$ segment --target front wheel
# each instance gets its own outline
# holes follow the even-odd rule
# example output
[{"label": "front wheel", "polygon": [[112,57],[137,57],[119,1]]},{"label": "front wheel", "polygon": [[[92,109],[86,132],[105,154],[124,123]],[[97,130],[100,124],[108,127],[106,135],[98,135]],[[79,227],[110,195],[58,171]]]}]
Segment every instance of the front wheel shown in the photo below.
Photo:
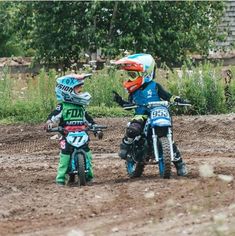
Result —
[{"label": "front wheel", "polygon": [[78,157],[77,161],[78,165],[77,164],[78,178],[78,185],[81,186],[85,186],[86,184],[86,168],[85,155],[82,153],[77,153],[77,159]]},{"label": "front wheel", "polygon": [[169,141],[167,137],[162,137],[160,138],[159,139],[160,144],[159,163],[158,161],[160,175],[162,178],[169,179],[171,175],[171,158],[170,145]]}]

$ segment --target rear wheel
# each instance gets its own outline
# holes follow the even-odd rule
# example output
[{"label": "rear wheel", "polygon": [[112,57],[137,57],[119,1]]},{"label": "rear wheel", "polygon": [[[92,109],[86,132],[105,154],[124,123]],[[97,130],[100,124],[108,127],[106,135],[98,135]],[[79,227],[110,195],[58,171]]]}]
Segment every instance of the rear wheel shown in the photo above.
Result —
[{"label": "rear wheel", "polygon": [[139,177],[142,175],[144,168],[144,164],[139,162],[130,161],[126,161],[126,166],[128,175],[130,178],[134,178]]},{"label": "rear wheel", "polygon": [[161,137],[160,139],[159,137],[160,144],[160,148],[159,163],[158,161],[160,175],[162,178],[169,179],[171,175],[171,158],[170,145],[169,141],[167,137]]}]

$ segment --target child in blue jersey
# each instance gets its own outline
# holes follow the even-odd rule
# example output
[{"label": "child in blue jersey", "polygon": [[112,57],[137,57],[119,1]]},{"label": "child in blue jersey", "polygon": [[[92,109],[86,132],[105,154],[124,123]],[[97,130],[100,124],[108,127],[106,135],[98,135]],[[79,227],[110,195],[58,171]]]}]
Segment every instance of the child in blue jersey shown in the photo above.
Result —
[{"label": "child in blue jersey", "polygon": [[[123,83],[124,88],[128,91],[129,94],[128,101],[123,100],[121,96],[113,90],[114,101],[118,103],[121,106],[131,103],[137,104],[139,105],[146,104],[149,102],[165,100],[167,101],[184,102],[180,97],[177,97],[164,90],[162,86],[158,83],[153,80],[155,76],[155,62],[152,56],[148,54],[133,54],[135,55],[130,55],[119,60],[114,64],[119,65],[119,69],[127,71],[129,79]],[[147,119],[147,108],[143,107],[139,107],[135,109],[135,114],[133,118],[127,128],[126,133],[120,146],[120,150],[119,155],[122,159],[126,159],[128,151],[133,139],[141,134],[143,130],[145,123]],[[175,159],[174,164],[177,170],[177,174],[180,176],[185,176],[187,172],[185,164],[175,143],[173,143],[173,147],[174,155]]]}]

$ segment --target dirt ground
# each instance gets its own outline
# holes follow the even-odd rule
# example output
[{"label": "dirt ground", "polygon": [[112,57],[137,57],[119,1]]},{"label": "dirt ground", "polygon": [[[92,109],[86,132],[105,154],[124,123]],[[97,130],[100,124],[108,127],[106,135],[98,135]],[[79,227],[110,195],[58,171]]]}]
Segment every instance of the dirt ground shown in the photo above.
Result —
[{"label": "dirt ground", "polygon": [[228,235],[235,235],[235,185],[233,177],[235,176],[235,114],[220,116],[186,116],[174,117],[174,138],[177,142],[189,171],[188,177],[178,177],[173,166],[173,175],[171,179],[160,179],[156,165],[146,166],[143,176],[135,179],[129,179],[126,173],[124,161],[120,160],[117,154],[119,144],[125,129],[127,119],[96,119],[97,123],[108,125],[104,139],[100,141],[91,135],[90,147],[93,151],[93,159],[95,178],[91,185],[83,187],[59,187],[55,185],[55,179],[58,160],[58,141],[54,135],[43,132],[43,125],[0,125],[0,235],[17,235],[28,236],[35,235],[98,236],[109,235],[113,236],[138,235],[166,236],[191,235],[195,236]]}]

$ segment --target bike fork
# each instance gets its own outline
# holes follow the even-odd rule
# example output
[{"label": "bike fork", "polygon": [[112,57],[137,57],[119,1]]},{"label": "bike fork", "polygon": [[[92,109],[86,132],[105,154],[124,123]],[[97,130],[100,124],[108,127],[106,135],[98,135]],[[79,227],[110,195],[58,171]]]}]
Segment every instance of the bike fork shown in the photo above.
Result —
[{"label": "bike fork", "polygon": [[152,128],[152,138],[153,142],[154,154],[156,162],[160,161],[159,160],[159,154],[157,144],[157,136],[155,132],[155,130],[156,129]]},{"label": "bike fork", "polygon": [[170,148],[171,161],[175,160],[174,159],[173,145],[172,136],[172,131],[170,127],[169,126],[168,131],[167,137],[169,142]]}]

